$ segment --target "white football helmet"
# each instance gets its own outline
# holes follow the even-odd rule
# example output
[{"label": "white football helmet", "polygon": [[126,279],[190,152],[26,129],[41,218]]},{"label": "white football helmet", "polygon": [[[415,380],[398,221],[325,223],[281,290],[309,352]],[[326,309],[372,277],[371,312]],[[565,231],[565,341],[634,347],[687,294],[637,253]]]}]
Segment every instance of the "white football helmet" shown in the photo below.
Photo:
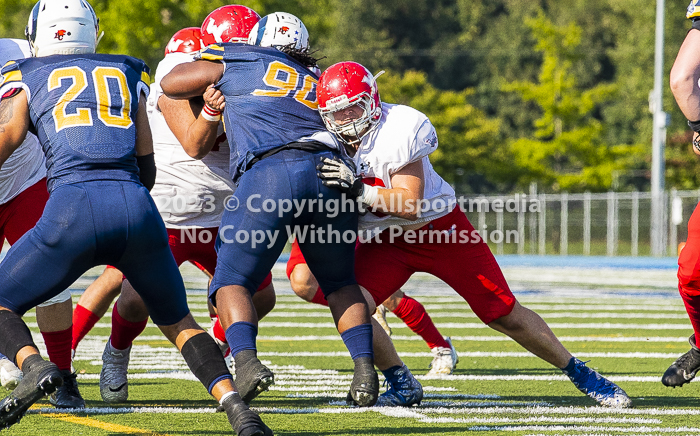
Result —
[{"label": "white football helmet", "polygon": [[93,9],[86,0],[40,0],[34,7],[29,18],[25,33],[30,45],[33,57],[41,57],[56,54],[75,54],[94,53],[98,42],[99,22]]},{"label": "white football helmet", "polygon": [[266,47],[278,47],[287,46],[291,44],[294,49],[309,49],[309,35],[305,26],[301,20],[294,15],[284,12],[276,12],[265,16],[256,24],[250,32],[248,39],[248,44]]}]

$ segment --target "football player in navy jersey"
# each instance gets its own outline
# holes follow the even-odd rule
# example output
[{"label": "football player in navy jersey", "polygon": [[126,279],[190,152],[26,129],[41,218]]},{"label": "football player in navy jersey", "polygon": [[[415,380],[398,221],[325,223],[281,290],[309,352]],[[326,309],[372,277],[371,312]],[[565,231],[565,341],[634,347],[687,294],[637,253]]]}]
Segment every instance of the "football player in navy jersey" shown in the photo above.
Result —
[{"label": "football player in navy jersey", "polygon": [[182,353],[191,370],[225,409],[231,424],[240,436],[272,436],[272,431],[244,403],[236,392],[231,376],[214,340],[196,324],[187,305],[184,284],[169,249],[164,224],[147,190],[154,185],[155,173],[151,135],[146,112],[149,76],[148,67],[140,60],[126,56],[94,54],[98,39],[98,21],[92,8],[85,0],[40,0],[32,10],[26,31],[34,58],[8,62],[1,70],[3,78],[0,91],[0,166],[20,146],[28,130],[36,133],[46,156],[49,199],[38,223],[13,246],[0,266],[0,350],[22,369],[24,377],[12,394],[0,401],[0,427],[7,427],[17,422],[32,404],[62,384],[61,373],[55,365],[42,359],[21,316],[29,309],[55,295],[72,283],[88,269],[100,264],[110,264],[122,271],[145,302],[153,321]]},{"label": "football player in navy jersey", "polygon": [[[210,288],[210,299],[217,308],[234,358],[238,385],[255,386],[258,393],[264,390],[273,382],[273,373],[257,359],[256,342],[258,320],[250,298],[278,258],[286,243],[291,228],[299,232],[315,228],[332,229],[340,234],[357,231],[357,210],[347,209],[332,213],[310,205],[310,200],[341,203],[344,199],[339,191],[325,187],[315,175],[321,157],[340,157],[340,151],[336,140],[325,128],[317,110],[315,91],[317,76],[312,70],[317,62],[308,53],[308,31],[298,18],[286,13],[273,13],[261,19],[251,32],[248,45],[231,43],[211,46],[200,52],[200,60],[175,67],[160,83],[164,93],[170,98],[190,98],[202,95],[215,84],[225,99],[224,120],[231,151],[231,176],[238,186],[235,195],[241,207],[232,200],[223,216],[218,237],[218,263]],[[378,396],[378,380],[374,365],[371,319],[368,308],[354,277],[354,242],[339,238],[323,243],[317,239],[301,238],[297,235],[299,246],[326,295],[337,327],[356,366],[348,400],[363,407],[375,404]],[[207,103],[199,116],[211,120],[212,130],[218,124],[221,112]],[[272,210],[260,207],[265,201],[280,205]],[[291,210],[282,209],[282,203],[296,201]],[[205,156],[209,150],[205,148],[197,156]]]}]

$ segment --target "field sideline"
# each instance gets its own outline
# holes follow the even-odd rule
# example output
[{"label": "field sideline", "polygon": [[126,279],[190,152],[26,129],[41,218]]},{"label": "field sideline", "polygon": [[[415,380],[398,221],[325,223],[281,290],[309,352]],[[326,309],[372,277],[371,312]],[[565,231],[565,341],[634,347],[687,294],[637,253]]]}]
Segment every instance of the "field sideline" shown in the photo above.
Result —
[{"label": "field sideline", "polygon": [[[551,267],[547,271],[514,266],[504,270],[521,302],[541,314],[570,351],[622,386],[635,402],[635,409],[616,411],[595,407],[593,400],[580,394],[559,371],[531,355],[509,339],[483,326],[464,301],[438,281],[419,276],[405,287],[409,293],[424,304],[443,334],[451,336],[461,358],[454,375],[441,378],[424,378],[431,357],[425,344],[390,313],[388,318],[398,352],[424,385],[426,396],[420,408],[345,408],[343,400],[350,382],[352,363],[334,327],[328,309],[306,303],[291,294],[281,268],[274,269],[278,297],[277,308],[260,324],[259,355],[276,373],[276,384],[252,404],[277,435],[501,435],[617,435],[700,434],[699,385],[694,383],[674,390],[660,384],[660,375],[678,356],[688,350],[687,337],[691,332],[681,301],[669,283],[673,283],[673,270],[579,270],[580,281]],[[75,363],[88,409],[80,414],[60,414],[44,400],[19,424],[4,433],[10,435],[70,434],[81,435],[232,435],[224,414],[214,412],[215,403],[188,371],[183,359],[151,323],[132,351],[129,403],[112,408],[100,400],[98,382],[102,351],[109,332],[110,319],[107,315],[80,345]],[[207,281],[194,268],[182,269],[187,283],[191,310],[203,325],[209,325],[204,289]],[[618,278],[630,273],[630,281],[610,287],[591,284],[592,278],[606,283],[605,276]],[[93,270],[75,284],[74,300],[100,270]],[[37,331],[33,311],[24,318]],[[646,277],[651,286],[639,287],[636,282]],[[39,334],[34,339],[43,347]]]}]

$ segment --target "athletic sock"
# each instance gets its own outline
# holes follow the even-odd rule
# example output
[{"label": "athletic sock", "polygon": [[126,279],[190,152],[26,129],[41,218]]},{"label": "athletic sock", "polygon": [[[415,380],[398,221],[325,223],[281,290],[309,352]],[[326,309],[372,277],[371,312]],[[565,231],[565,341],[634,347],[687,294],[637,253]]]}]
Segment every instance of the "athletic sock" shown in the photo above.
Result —
[{"label": "athletic sock", "polygon": [[78,304],[73,313],[72,344],[71,346],[72,350],[76,350],[79,344],[99,320],[101,318],[94,314],[93,312]]},{"label": "athletic sock", "polygon": [[374,358],[373,347],[373,338],[372,323],[362,324],[346,330],[340,335],[350,353],[352,359],[355,360],[360,357],[368,357],[372,359]]},{"label": "athletic sock", "polygon": [[135,338],[139,336],[145,329],[148,319],[140,322],[131,322],[125,319],[119,314],[116,303],[115,302],[112,313],[112,328],[110,342],[113,349],[120,350],[126,350],[131,346]]},{"label": "athletic sock", "polygon": [[72,334],[73,328],[69,327],[68,329],[62,331],[50,332],[41,332],[44,339],[49,359],[52,362],[57,366],[59,370],[66,371],[71,371],[71,350]]},{"label": "athletic sock", "polygon": [[450,348],[450,346],[439,332],[422,304],[405,294],[396,309],[392,312],[400,319],[415,333],[422,337],[431,350],[436,347]]},{"label": "athletic sock", "polygon": [[258,331],[258,327],[251,323],[241,321],[234,323],[226,330],[225,337],[231,350],[231,354],[234,359],[238,353],[244,350],[251,350],[256,351],[256,339]]},{"label": "athletic sock", "polygon": [[325,297],[320,287],[317,290],[317,291],[311,301],[313,303],[319,304],[325,306],[329,306],[328,302]]},{"label": "athletic sock", "polygon": [[216,315],[215,318],[212,318],[213,326],[213,331],[214,337],[218,340],[222,342],[227,342],[227,339],[219,318]]},{"label": "athletic sock", "polygon": [[[700,341],[700,295],[697,294],[698,290],[694,289],[689,291],[684,291],[679,284],[679,290],[692,326],[695,334],[696,346]],[[690,292],[696,295],[689,295]]]}]

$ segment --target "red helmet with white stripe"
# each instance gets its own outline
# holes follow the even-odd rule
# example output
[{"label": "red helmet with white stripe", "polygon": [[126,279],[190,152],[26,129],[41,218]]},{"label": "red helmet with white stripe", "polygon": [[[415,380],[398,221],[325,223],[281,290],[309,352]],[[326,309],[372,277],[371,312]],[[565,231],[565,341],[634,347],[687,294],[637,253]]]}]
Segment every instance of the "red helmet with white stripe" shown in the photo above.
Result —
[{"label": "red helmet with white stripe", "polygon": [[[364,66],[355,62],[342,62],[333,65],[323,72],[317,85],[318,109],[328,130],[335,134],[339,139],[347,143],[353,144],[357,142],[377,124],[381,116],[381,103],[375,78]],[[334,113],[355,105],[362,109],[362,115],[350,122],[340,122],[335,119]]]},{"label": "red helmet with white stripe", "polygon": [[201,27],[201,39],[204,47],[212,44],[229,42],[240,43],[246,43],[250,32],[260,19],[260,16],[252,9],[246,6],[238,5],[227,5],[219,8],[210,13],[205,19]]},{"label": "red helmet with white stripe", "polygon": [[202,46],[200,28],[194,27],[187,27],[175,33],[166,46],[165,51],[165,55],[176,52],[189,53],[201,50]]}]

